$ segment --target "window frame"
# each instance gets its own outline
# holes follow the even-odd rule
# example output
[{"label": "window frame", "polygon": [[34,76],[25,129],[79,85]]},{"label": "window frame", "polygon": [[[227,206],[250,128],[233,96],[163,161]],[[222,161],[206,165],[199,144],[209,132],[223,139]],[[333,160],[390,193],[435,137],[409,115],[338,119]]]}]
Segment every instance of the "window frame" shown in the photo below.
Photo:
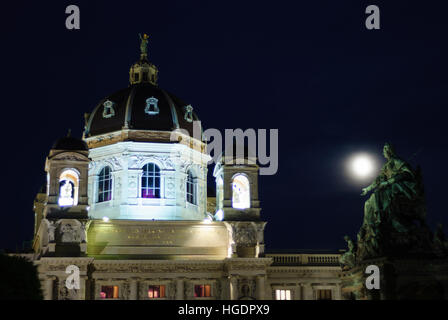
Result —
[{"label": "window frame", "polygon": [[[120,300],[120,287],[119,285],[109,284],[102,284],[100,287],[99,296],[100,300]],[[115,286],[117,289],[117,297],[107,298],[108,297],[103,298],[101,297],[101,293],[103,293],[103,287],[112,287],[114,291],[113,292],[113,296],[115,296]]]},{"label": "window frame", "polygon": [[[149,284],[148,287],[147,294],[147,298],[151,300],[154,299],[163,299],[167,298],[166,291],[167,290],[166,285],[160,284]],[[157,287],[159,288],[159,296],[157,297],[149,297],[149,292],[151,288],[154,288]],[[162,295],[163,292],[163,297]]]},{"label": "window frame", "polygon": [[[99,172],[97,177],[96,186],[97,191],[96,198],[96,203],[106,203],[113,200],[113,173],[112,169],[109,165],[105,165]],[[104,187],[104,183],[109,180],[109,190],[105,191],[100,191],[100,183],[103,183],[103,189]],[[105,169],[109,169],[109,178],[107,179],[103,179],[102,181],[102,174]],[[101,194],[106,194],[104,193],[108,193],[110,194],[110,198],[108,200],[104,200],[100,201],[100,198]]]},{"label": "window frame", "polygon": [[[198,205],[197,196],[197,191],[198,187],[197,184],[197,179],[193,173],[191,169],[187,170],[187,175],[185,185],[185,191],[186,201],[188,204],[197,206]],[[190,189],[192,190],[190,192],[189,188]]]},{"label": "window frame", "polygon": [[[146,162],[142,167],[142,174],[140,175],[139,194],[140,198],[147,200],[162,199],[163,195],[162,194],[162,173],[159,165],[153,162]],[[144,197],[143,194],[143,190],[152,190],[157,191],[158,189],[158,197]],[[145,172],[145,167],[150,166],[148,165],[152,165],[154,169],[152,172],[154,174],[147,176],[145,176],[147,172],[151,172],[149,170]],[[153,182],[154,187],[149,187],[149,181],[150,177],[154,179],[154,184]],[[143,184],[144,179],[148,179],[146,181],[146,185],[144,188],[144,182]],[[158,187],[154,186],[156,185],[157,177],[158,179]]]},{"label": "window frame", "polygon": [[[275,300],[283,301],[283,300],[293,300],[293,290],[284,288],[277,288],[275,289],[274,290],[274,294]],[[284,298],[282,297],[282,293],[284,293]],[[288,298],[288,292],[289,294],[289,299]],[[280,296],[280,300],[279,298]]]},{"label": "window frame", "polygon": [[[198,299],[205,298],[213,298],[212,285],[209,283],[199,283],[193,285],[193,296],[195,299],[200,298]],[[204,293],[204,295],[197,296],[196,293],[196,288],[198,287],[203,287],[202,290]],[[208,286],[209,295],[205,295],[207,294],[206,290]]]},{"label": "window frame", "polygon": [[[332,288],[316,288],[315,291],[316,300],[333,300],[333,292]],[[326,297],[322,297],[321,293],[325,293],[324,296]],[[327,293],[329,293],[329,298],[327,298]]]}]

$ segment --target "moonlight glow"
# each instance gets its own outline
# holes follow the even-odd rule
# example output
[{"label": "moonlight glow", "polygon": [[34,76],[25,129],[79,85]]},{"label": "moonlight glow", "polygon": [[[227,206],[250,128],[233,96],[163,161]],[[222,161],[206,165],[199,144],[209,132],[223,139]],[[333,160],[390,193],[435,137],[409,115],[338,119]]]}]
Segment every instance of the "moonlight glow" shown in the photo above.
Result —
[{"label": "moonlight glow", "polygon": [[367,154],[363,153],[361,154],[356,154],[352,156],[349,160],[348,164],[348,168],[351,176],[359,180],[363,180],[369,178],[373,176],[376,170],[376,162],[374,158]]}]

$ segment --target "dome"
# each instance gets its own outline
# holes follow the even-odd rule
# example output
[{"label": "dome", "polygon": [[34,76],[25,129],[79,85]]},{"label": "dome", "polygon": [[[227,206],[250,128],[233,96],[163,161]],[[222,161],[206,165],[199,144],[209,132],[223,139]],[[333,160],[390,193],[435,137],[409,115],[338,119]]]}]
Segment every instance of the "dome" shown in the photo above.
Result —
[{"label": "dome", "polygon": [[55,150],[69,150],[78,151],[80,150],[85,151],[89,150],[87,145],[83,140],[69,136],[68,136],[61,138],[54,143],[52,149]]},{"label": "dome", "polygon": [[141,82],[133,84],[126,88],[113,93],[102,99],[89,116],[86,124],[85,137],[95,136],[125,129],[138,130],[171,131],[175,129],[186,129],[192,137],[193,133],[193,121],[199,120],[191,106],[170,93],[149,82]]}]

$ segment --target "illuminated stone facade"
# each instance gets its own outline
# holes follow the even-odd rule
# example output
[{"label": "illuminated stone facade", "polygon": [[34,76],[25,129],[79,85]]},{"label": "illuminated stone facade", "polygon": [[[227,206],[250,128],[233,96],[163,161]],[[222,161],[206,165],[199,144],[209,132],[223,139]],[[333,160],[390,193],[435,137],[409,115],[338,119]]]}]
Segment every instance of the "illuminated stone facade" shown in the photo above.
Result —
[{"label": "illuminated stone facade", "polygon": [[[69,136],[61,139],[54,145],[47,160],[46,168],[48,179],[46,187],[37,195],[35,203],[36,225],[32,259],[38,268],[46,299],[234,299],[341,299],[339,254],[265,254],[264,231],[267,222],[261,220],[258,192],[258,167],[255,160],[235,164],[223,155],[212,172],[216,180],[217,197],[207,197],[207,164],[210,159],[206,152],[206,144],[195,134],[194,121],[198,120],[193,108],[157,86],[156,67],[148,62],[144,54],[130,71],[131,85],[103,99],[91,114],[87,114],[83,141]],[[73,265],[80,269],[80,287],[69,289],[66,285],[67,267]]]}]

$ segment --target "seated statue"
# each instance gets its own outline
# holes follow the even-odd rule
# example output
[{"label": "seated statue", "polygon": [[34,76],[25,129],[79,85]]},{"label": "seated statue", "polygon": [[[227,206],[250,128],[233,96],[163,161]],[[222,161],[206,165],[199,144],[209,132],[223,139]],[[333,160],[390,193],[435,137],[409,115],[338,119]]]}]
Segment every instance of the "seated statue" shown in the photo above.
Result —
[{"label": "seated statue", "polygon": [[406,162],[397,156],[392,145],[386,143],[383,149],[384,157],[388,160],[382,168],[378,177],[374,180],[372,184],[362,190],[362,195],[365,195],[372,191],[370,198],[365,202],[363,226],[373,228],[385,221],[390,222],[396,232],[408,232],[412,225],[414,220],[417,220],[421,225],[425,225],[425,220],[426,212],[424,202],[423,186],[422,184],[420,170],[415,170]]},{"label": "seated statue", "polygon": [[359,259],[378,256],[384,253],[384,248],[397,250],[397,244],[410,247],[412,243],[417,243],[421,233],[426,238],[428,229],[425,222],[426,211],[422,179],[420,169],[415,170],[406,162],[397,156],[392,145],[386,143],[383,149],[383,154],[387,161],[372,184],[362,190],[362,196],[372,192],[370,198],[365,202],[363,223],[358,234],[357,255]]}]

